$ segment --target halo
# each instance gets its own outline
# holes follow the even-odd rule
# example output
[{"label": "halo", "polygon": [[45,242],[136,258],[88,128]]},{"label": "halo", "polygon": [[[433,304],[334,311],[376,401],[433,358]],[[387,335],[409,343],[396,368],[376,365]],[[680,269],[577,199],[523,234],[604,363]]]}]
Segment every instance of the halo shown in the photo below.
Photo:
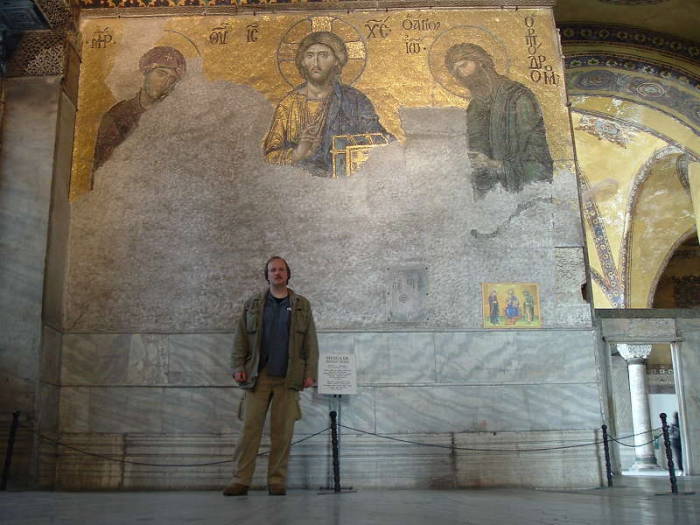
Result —
[{"label": "halo", "polygon": [[326,31],[334,33],[344,41],[348,54],[348,60],[341,73],[341,81],[346,84],[352,84],[359,78],[365,68],[367,53],[366,44],[355,27],[344,21],[334,16],[311,16],[297,22],[288,29],[281,39],[277,51],[277,64],[280,74],[289,85],[294,88],[304,81],[296,66],[295,59],[300,42],[309,34],[318,31]]},{"label": "halo", "polygon": [[497,73],[508,74],[510,67],[510,61],[506,47],[502,41],[487,29],[477,26],[461,25],[447,30],[438,35],[431,45],[429,51],[429,68],[434,79],[446,90],[462,98],[470,98],[469,90],[457,82],[445,65],[444,60],[447,50],[455,44],[464,43],[474,43],[482,47],[493,59]]},{"label": "halo", "polygon": [[[169,29],[165,29],[162,31],[166,32],[176,34],[180,36],[184,39],[193,47],[197,54],[197,55],[201,57],[201,53],[199,49],[195,43],[194,44],[193,40],[183,33],[180,32],[175,30]],[[172,46],[175,47],[177,46]]]}]

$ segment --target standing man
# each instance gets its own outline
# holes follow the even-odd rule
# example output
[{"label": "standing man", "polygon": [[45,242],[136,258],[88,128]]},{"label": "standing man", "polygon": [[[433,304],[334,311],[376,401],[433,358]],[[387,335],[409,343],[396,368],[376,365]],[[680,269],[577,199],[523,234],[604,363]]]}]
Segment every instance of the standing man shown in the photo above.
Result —
[{"label": "standing man", "polygon": [[268,407],[271,407],[270,430],[271,447],[268,465],[268,489],[270,495],[286,495],[287,465],[295,421],[301,418],[299,403],[299,391],[314,385],[317,377],[318,347],[315,327],[309,301],[287,287],[291,272],[286,260],[274,255],[265,264],[264,275],[269,285],[268,289],[249,298],[245,303],[237,327],[232,355],[233,377],[242,389],[246,390],[243,405],[243,430],[234,455],[235,466],[233,479],[222,492],[227,496],[246,496],[254,473],[256,460]]},{"label": "standing man", "polygon": [[332,142],[334,136],[373,133],[380,133],[389,138],[394,138],[382,126],[370,100],[359,90],[340,82],[340,75],[348,59],[348,53],[344,40],[335,34],[325,31],[311,32],[301,41],[296,54],[295,63],[305,82],[289,93],[277,106],[270,129],[264,142],[264,153],[266,161],[271,164],[296,165],[303,167],[318,176],[330,176],[332,172]]}]

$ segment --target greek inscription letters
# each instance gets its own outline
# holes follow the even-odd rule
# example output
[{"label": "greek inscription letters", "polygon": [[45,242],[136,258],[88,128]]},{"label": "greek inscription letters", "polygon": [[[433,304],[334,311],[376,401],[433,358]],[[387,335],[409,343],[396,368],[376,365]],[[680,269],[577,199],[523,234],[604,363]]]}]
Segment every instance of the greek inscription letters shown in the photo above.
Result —
[{"label": "greek inscription letters", "polygon": [[209,36],[209,40],[210,44],[215,45],[226,45],[228,42],[228,34],[229,28],[227,24],[213,28]]},{"label": "greek inscription letters", "polygon": [[407,39],[406,43],[405,41],[406,54],[416,54],[420,53],[423,49],[420,42],[420,39]]},{"label": "greek inscription letters", "polygon": [[102,49],[106,48],[108,44],[113,44],[113,36],[109,27],[105,27],[104,29],[98,30],[93,33],[93,37],[90,42],[90,47],[94,49]]},{"label": "greek inscription letters", "polygon": [[440,22],[427,19],[408,19],[408,18],[402,21],[402,28],[407,31],[437,31],[440,27]]},{"label": "greek inscription letters", "polygon": [[535,25],[535,17],[530,15],[524,18],[524,22],[526,27],[525,42],[528,54],[530,78],[533,82],[538,83],[542,82],[546,85],[558,85],[558,75],[554,73],[552,65],[546,64],[547,60],[546,55],[540,53],[539,49],[541,48],[542,44],[539,39]]},{"label": "greek inscription letters", "polygon": [[380,20],[368,20],[365,24],[367,31],[367,39],[374,38],[385,38],[391,33],[391,29],[387,23],[389,17],[384,18],[386,19]]},{"label": "greek inscription letters", "polygon": [[259,27],[257,23],[253,23],[246,26],[246,42],[251,43],[257,42],[258,39]]}]

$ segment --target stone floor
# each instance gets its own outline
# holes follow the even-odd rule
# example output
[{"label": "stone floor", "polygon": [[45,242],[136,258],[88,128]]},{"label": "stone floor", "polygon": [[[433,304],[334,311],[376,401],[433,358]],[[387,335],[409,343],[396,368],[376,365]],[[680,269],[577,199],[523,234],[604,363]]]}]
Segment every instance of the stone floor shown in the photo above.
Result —
[{"label": "stone floor", "polygon": [[700,477],[679,479],[680,495],[672,497],[667,479],[624,477],[615,480],[616,487],[582,491],[540,491],[509,489],[440,491],[418,490],[377,491],[363,490],[352,493],[322,495],[314,491],[292,491],[285,497],[273,497],[262,491],[252,491],[246,497],[226,498],[214,492],[0,492],[0,522],[4,525],[27,524],[178,524],[182,523],[223,524],[327,524],[331,525],[400,524],[524,525],[537,524],[568,525],[578,524],[653,525],[698,525],[700,521]]}]

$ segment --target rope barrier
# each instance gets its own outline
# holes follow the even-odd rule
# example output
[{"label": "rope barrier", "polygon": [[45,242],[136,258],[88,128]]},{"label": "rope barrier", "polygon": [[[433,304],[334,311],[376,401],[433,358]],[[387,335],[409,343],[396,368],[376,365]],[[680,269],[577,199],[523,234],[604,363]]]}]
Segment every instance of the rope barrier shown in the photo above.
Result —
[{"label": "rope barrier", "polygon": [[[603,444],[603,440],[550,447],[520,448],[485,448],[463,447],[433,443],[418,442],[338,424],[337,426],[350,431],[409,445],[444,449],[457,451],[476,452],[513,453],[544,452],[579,448]],[[32,429],[28,429],[41,439],[81,454],[119,463],[139,466],[158,467],[178,467],[185,468],[215,466],[233,462],[233,459],[204,463],[181,464],[151,463],[128,460],[87,451],[51,438]],[[645,446],[657,440],[661,434],[654,435],[661,427],[648,431],[616,437],[608,435],[608,439],[626,447],[635,448]],[[653,439],[642,444],[634,445],[624,443],[619,440],[632,438],[652,431]],[[331,426],[292,442],[290,446],[294,446],[326,432],[331,429]],[[561,440],[539,440],[538,443],[561,442]],[[266,451],[257,453],[258,457],[269,455],[270,451]],[[522,443],[522,441],[504,442],[499,444],[513,444]]]},{"label": "rope barrier", "polygon": [[[505,449],[489,448],[485,449],[466,447],[460,447],[430,443],[423,443],[394,437],[366,431],[343,425],[338,426],[356,432],[380,438],[398,442],[420,446],[456,450],[475,452],[499,452],[506,453],[511,452],[515,453],[532,452],[542,452],[575,448],[598,445],[603,443],[602,439],[588,443],[584,443],[551,447],[516,449]],[[644,433],[639,433],[619,438],[624,439]],[[629,447],[640,447],[646,445],[629,445],[620,443]],[[658,438],[658,436],[649,442],[651,443]]]},{"label": "rope barrier", "polygon": [[654,442],[661,437],[661,434],[658,434],[649,441],[646,442],[642,444],[636,445],[632,445],[624,443],[623,443],[614,437],[610,437],[611,440],[614,441],[620,445],[627,447],[634,448],[645,446]]},{"label": "rope barrier", "polygon": [[[82,454],[107,460],[119,463],[141,466],[160,467],[200,467],[220,465],[228,463],[232,463],[234,459],[225,460],[207,463],[187,464],[164,464],[140,462],[116,458],[107,455],[99,454],[83,450],[73,446],[61,442],[39,433],[39,438]],[[330,427],[292,442],[290,446],[294,446],[302,442],[317,436],[328,431]],[[265,451],[257,454],[258,457],[268,455],[271,451]]]}]

